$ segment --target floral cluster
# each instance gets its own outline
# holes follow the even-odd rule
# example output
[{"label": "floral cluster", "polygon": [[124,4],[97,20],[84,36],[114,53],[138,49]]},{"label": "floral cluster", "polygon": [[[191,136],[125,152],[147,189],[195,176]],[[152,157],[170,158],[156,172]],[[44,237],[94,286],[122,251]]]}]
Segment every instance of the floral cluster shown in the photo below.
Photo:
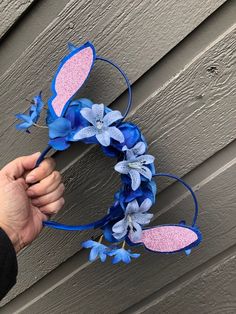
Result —
[{"label": "floral cluster", "polygon": [[[38,124],[41,111],[45,107],[40,94],[34,98],[28,115],[24,114],[18,114],[15,116],[23,121],[15,127],[28,133],[31,126],[47,127],[49,132],[49,145],[57,150],[64,150],[68,148],[72,142],[79,141],[89,144],[99,144],[105,155],[116,158],[117,162],[114,168],[121,176],[121,187],[115,195],[114,202],[108,211],[109,216],[109,220],[105,222],[102,228],[104,239],[111,243],[129,243],[129,239],[135,240],[136,243],[141,242],[142,234],[142,228],[150,223],[153,214],[148,212],[155,201],[156,191],[156,183],[151,179],[155,172],[154,161],[154,157],[147,153],[147,144],[139,128],[134,124],[130,122],[123,122],[122,114],[116,110],[112,110],[102,104],[95,104],[88,99],[83,98],[71,101],[63,117],[53,118],[48,109],[46,117],[46,126],[42,126]],[[113,263],[117,263],[120,261],[127,263],[131,261],[131,258],[136,258],[140,255],[133,253],[123,248],[109,247],[99,242],[89,240],[83,243],[83,247],[91,249],[90,256],[91,262],[98,257],[104,262],[107,256],[113,256]]]}]

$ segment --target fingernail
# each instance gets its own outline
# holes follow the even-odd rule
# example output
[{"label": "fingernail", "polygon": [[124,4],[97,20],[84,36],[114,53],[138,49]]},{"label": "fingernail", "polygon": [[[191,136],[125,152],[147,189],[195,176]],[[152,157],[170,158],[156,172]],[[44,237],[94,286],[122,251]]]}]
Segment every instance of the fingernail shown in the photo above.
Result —
[{"label": "fingernail", "polygon": [[30,175],[26,177],[26,183],[34,183],[35,181],[35,177],[32,175]]}]

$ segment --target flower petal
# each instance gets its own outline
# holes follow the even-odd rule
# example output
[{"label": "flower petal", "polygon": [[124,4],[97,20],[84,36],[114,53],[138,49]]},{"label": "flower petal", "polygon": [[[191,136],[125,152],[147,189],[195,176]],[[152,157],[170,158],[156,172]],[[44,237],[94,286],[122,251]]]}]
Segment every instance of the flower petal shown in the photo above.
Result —
[{"label": "flower petal", "polygon": [[137,223],[133,221],[133,225],[135,229],[136,230],[132,229],[130,230],[131,238],[132,241],[137,242],[141,240],[142,233],[142,229],[140,225]]},{"label": "flower petal", "polygon": [[135,199],[129,203],[128,204],[126,208],[126,214],[130,214],[139,212],[139,205],[136,199]]},{"label": "flower petal", "polygon": [[107,256],[106,253],[102,252],[99,254],[99,256],[101,261],[104,262],[105,262]]},{"label": "flower petal", "polygon": [[125,237],[128,231],[128,230],[129,229],[125,230],[121,233],[114,233],[112,234],[113,236],[116,240],[120,240],[124,237]]},{"label": "flower petal", "polygon": [[91,137],[95,135],[96,133],[96,128],[92,126],[88,126],[90,127],[86,127],[80,130],[76,133],[74,134],[73,139],[74,140],[79,140],[85,138]]},{"label": "flower petal", "polygon": [[30,116],[23,114],[16,114],[15,116],[19,119],[21,119],[26,122],[31,123],[32,123],[32,120]]},{"label": "flower petal", "polygon": [[126,152],[126,158],[127,160],[131,160],[135,159],[135,154],[134,154],[132,149],[128,150]]},{"label": "flower petal", "polygon": [[113,259],[112,263],[115,264],[119,263],[121,261],[122,257],[120,254],[119,254],[115,255],[115,257]]},{"label": "flower petal", "polygon": [[110,144],[110,136],[108,132],[108,131],[105,130],[100,133],[97,133],[96,136],[97,139],[102,146],[109,146]]},{"label": "flower petal", "polygon": [[140,257],[140,254],[138,253],[130,253],[130,255],[131,257],[136,259],[136,258]]},{"label": "flower petal", "polygon": [[59,138],[51,139],[48,144],[54,148],[56,150],[62,151],[68,148],[69,146],[70,148],[70,143],[66,141],[67,140],[63,137],[61,138]]},{"label": "flower petal", "polygon": [[149,210],[150,209],[152,205],[152,201],[148,198],[147,198],[141,203],[140,207],[140,211],[143,212],[145,212]]},{"label": "flower petal", "polygon": [[93,125],[95,125],[96,119],[94,115],[94,113],[92,109],[88,108],[82,108],[80,112],[83,117]]},{"label": "flower petal", "polygon": [[115,110],[116,111],[112,111],[108,113],[104,116],[103,121],[105,126],[109,126],[116,121],[122,119],[122,115],[119,111]]},{"label": "flower petal", "polygon": [[49,136],[52,140],[53,139],[57,137],[62,137],[66,136],[70,133],[71,129],[71,122],[68,120],[62,117],[55,119],[51,124],[48,125],[49,129]]},{"label": "flower petal", "polygon": [[103,121],[104,111],[104,104],[94,104],[92,105],[92,109],[95,119],[98,120]]},{"label": "flower petal", "polygon": [[152,219],[153,215],[154,214],[148,213],[137,213],[132,215],[132,221],[134,221],[139,224],[141,225],[145,225],[149,224],[151,219]]},{"label": "flower petal", "polygon": [[126,250],[122,249],[120,250],[123,250],[121,254],[122,258],[122,261],[127,264],[131,262],[131,259],[129,254]]},{"label": "flower petal", "polygon": [[128,166],[128,165],[127,161],[120,161],[122,162],[118,162],[115,166],[114,169],[118,172],[122,174],[128,174],[130,170]]},{"label": "flower petal", "polygon": [[[129,169],[129,173],[131,178],[132,183],[131,181],[131,186],[134,191],[140,186],[141,181],[140,174],[137,170],[133,169],[131,169],[130,171]],[[141,170],[140,168],[139,170]]]},{"label": "flower petal", "polygon": [[116,127],[112,126],[114,127],[109,127],[108,130],[110,137],[117,141],[121,143],[124,142],[124,136],[122,132]]},{"label": "flower petal", "polygon": [[99,247],[97,246],[95,246],[91,249],[89,257],[89,261],[91,262],[95,261],[97,257],[99,252]]},{"label": "flower petal", "polygon": [[128,225],[127,220],[128,219],[124,218],[113,225],[112,230],[115,233],[122,233],[127,230]]},{"label": "flower petal", "polygon": [[150,169],[144,166],[140,169],[138,169],[139,173],[145,177],[146,178],[150,180],[152,179],[152,173]]},{"label": "flower petal", "polygon": [[132,149],[133,153],[137,156],[137,155],[141,155],[145,153],[146,147],[144,143],[145,142],[141,142],[141,141],[137,143]]},{"label": "flower petal", "polygon": [[86,240],[88,241],[84,241],[81,245],[83,246],[81,247],[87,248],[91,248],[95,246],[96,244],[97,246],[97,242],[96,242],[92,240]]},{"label": "flower petal", "polygon": [[147,155],[144,155],[137,157],[137,161],[139,161],[143,163],[144,164],[150,164],[154,162],[155,158],[154,156],[146,154]]},{"label": "flower petal", "polygon": [[25,122],[23,123],[17,124],[16,127],[17,130],[23,130],[28,128],[33,124],[27,123],[29,122]]}]

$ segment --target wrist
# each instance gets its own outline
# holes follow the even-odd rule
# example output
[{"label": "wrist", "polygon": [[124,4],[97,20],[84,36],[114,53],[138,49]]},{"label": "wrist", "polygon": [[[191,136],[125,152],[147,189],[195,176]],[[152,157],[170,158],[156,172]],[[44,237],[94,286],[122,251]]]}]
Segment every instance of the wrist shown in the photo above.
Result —
[{"label": "wrist", "polygon": [[23,245],[21,245],[20,237],[17,233],[16,231],[15,231],[10,227],[0,222],[0,227],[7,235],[12,243],[16,253],[18,253],[23,247]]}]

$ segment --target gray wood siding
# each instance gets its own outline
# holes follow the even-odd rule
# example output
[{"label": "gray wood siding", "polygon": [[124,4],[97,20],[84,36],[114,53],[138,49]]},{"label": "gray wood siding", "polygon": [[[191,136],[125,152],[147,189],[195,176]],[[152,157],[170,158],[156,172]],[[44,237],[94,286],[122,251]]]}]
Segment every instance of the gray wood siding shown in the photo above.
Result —
[{"label": "gray wood siding", "polygon": [[1,22],[0,27],[0,39],[1,39],[11,27],[19,18],[26,10],[35,0],[1,0],[0,3],[0,18]]},{"label": "gray wood siding", "polygon": [[[201,209],[198,224],[203,234],[204,242],[188,256],[180,255],[170,256],[146,253],[141,250],[142,256],[130,265],[119,265],[115,267],[108,262],[104,264],[97,262],[90,264],[87,260],[87,251],[81,249],[80,243],[94,234],[98,236],[99,232],[70,233],[45,229],[37,240],[18,255],[19,273],[17,284],[2,302],[1,313],[158,313],[234,313],[236,309],[235,294],[236,284],[231,275],[235,272],[236,216],[235,208],[236,204],[236,126],[236,28],[236,1],[169,0],[157,1],[120,1],[118,8],[116,1],[101,1],[67,1],[61,11],[12,63],[8,61],[8,68],[0,73],[0,112],[1,116],[0,135],[0,166],[18,156],[43,149],[47,142],[47,132],[35,130],[31,135],[18,133],[14,127],[14,114],[27,110],[28,105],[24,98],[30,98],[43,88],[45,100],[49,95],[50,81],[59,61],[65,54],[67,41],[81,43],[90,40],[95,44],[99,55],[107,56],[121,65],[133,83],[134,105],[128,119],[140,126],[149,144],[149,152],[155,156],[157,171],[168,171],[185,178],[193,187],[200,201]],[[115,161],[106,157],[94,146],[87,146],[75,143],[68,151],[54,155],[66,186],[65,206],[55,219],[67,223],[82,223],[101,217],[106,211],[119,185],[119,177],[113,170]],[[154,224],[175,223],[184,218],[190,222],[192,215],[192,199],[179,185],[168,180],[158,180],[159,194],[158,200],[152,210],[155,215]],[[113,69],[97,63],[88,84],[81,93],[97,102],[104,102],[122,111],[126,100],[125,86]],[[10,32],[4,39],[10,43],[12,39]],[[37,13],[37,6],[31,6],[32,13]],[[213,284],[215,280],[219,281],[219,286]]]}]

